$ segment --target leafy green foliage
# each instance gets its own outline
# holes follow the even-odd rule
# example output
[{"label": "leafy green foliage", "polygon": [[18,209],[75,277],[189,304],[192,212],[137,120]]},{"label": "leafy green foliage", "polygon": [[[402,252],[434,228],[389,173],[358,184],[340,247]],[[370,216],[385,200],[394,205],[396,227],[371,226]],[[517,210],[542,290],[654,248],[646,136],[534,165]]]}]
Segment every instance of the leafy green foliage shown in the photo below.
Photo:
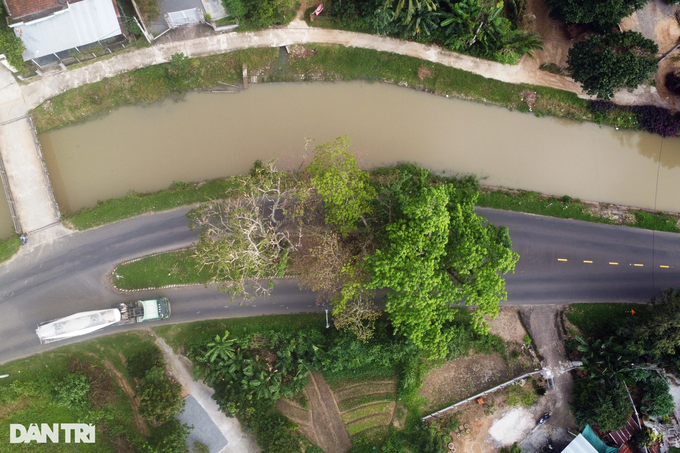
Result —
[{"label": "leafy green foliage", "polygon": [[596,35],[575,43],[569,52],[568,65],[574,80],[581,83],[583,88],[588,94],[595,95],[600,99],[610,99],[616,89],[623,88],[633,89],[648,80],[651,74],[655,72],[657,68],[656,54],[659,47],[652,41],[645,38],[638,32],[627,31],[619,33],[612,33],[602,36]]},{"label": "leafy green foliage", "polygon": [[126,367],[131,377],[138,379],[142,379],[151,368],[163,366],[164,361],[163,356],[159,348],[154,345],[148,345],[135,353],[126,359]]},{"label": "leafy green foliage", "polygon": [[[416,11],[425,8],[429,12],[437,10],[437,0],[396,0],[396,8],[394,12],[394,20],[400,17],[402,12],[405,11],[405,16],[403,19],[403,24],[408,24],[411,22]],[[387,8],[395,3],[395,0],[385,0],[384,8]]]},{"label": "leafy green foliage", "polygon": [[674,411],[674,402],[669,390],[669,385],[665,377],[660,376],[655,372],[650,372],[647,378],[637,385],[641,391],[641,403],[640,407],[641,411],[651,417],[661,417],[669,415]]},{"label": "leafy green foliage", "polygon": [[500,449],[500,453],[525,453],[519,446],[517,442],[516,442],[511,445],[512,446],[507,447],[503,447]]},{"label": "leafy green foliage", "polygon": [[445,323],[455,316],[451,304],[461,303],[478,307],[472,316],[473,325],[481,332],[486,332],[488,327],[482,315],[497,316],[499,301],[507,297],[504,287],[504,281],[499,274],[513,270],[518,257],[512,250],[507,228],[492,226],[473,212],[477,193],[473,190],[457,190],[450,184],[431,184],[428,179],[429,173],[423,170],[407,169],[400,180],[389,187],[384,208],[388,220],[378,244],[378,250],[367,259],[367,268],[371,274],[370,288],[389,288],[390,292],[385,296],[386,310],[394,327],[419,347],[430,350],[434,356],[446,355],[446,344],[452,339],[452,333],[443,329]]},{"label": "leafy green foliage", "polygon": [[56,391],[55,400],[56,404],[62,406],[70,408],[80,408],[86,406],[88,401],[87,396],[90,386],[90,384],[87,376],[81,373],[68,373],[64,379],[57,383],[55,390]]},{"label": "leafy green foliage", "polygon": [[172,379],[167,375],[164,367],[159,367],[155,366],[149,370],[139,384],[137,393],[140,403],[140,407],[139,411],[142,416],[157,423],[164,423],[173,419],[178,413],[182,412],[185,403],[181,395],[182,390],[181,385]]},{"label": "leafy green foliage", "polygon": [[647,318],[643,319],[638,318],[630,320],[628,324],[621,327],[618,332],[622,337],[628,339],[626,343],[627,347],[639,355],[644,355],[648,354],[658,360],[662,360],[666,357],[676,355],[680,348],[680,290],[669,288],[662,291],[659,295],[652,298],[652,309]]},{"label": "leafy green foliage", "polygon": [[244,26],[248,29],[253,29],[266,28],[275,25],[283,25],[291,21],[294,17],[297,4],[295,0],[223,0],[223,4],[227,12],[238,20],[242,27]]},{"label": "leafy green foliage", "polygon": [[368,183],[369,174],[359,168],[353,156],[347,151],[351,144],[349,137],[340,137],[334,142],[325,143],[316,147],[313,161],[309,165],[307,170],[312,176],[311,182],[312,186],[323,198],[325,211],[325,223],[336,227],[338,232],[344,236],[355,228],[358,221],[371,211],[371,202],[376,198],[375,190]]},{"label": "leafy green foliage", "polygon": [[619,24],[623,18],[630,15],[637,10],[642,9],[649,0],[618,0],[614,1],[604,0],[547,0],[546,5],[550,10],[550,15],[555,18],[570,23],[586,24],[591,25],[600,30],[609,30]]},{"label": "leafy green foliage", "polygon": [[151,435],[148,441],[142,447],[142,451],[146,453],[187,453],[186,439],[190,433],[191,427],[185,424],[181,424],[177,419],[172,418],[159,426],[151,428]]},{"label": "leafy green foliage", "polygon": [[13,29],[7,28],[0,29],[0,53],[5,55],[9,64],[19,71],[23,68],[24,64],[22,54],[25,49],[24,45],[20,38],[15,35]]},{"label": "leafy green foliage", "polygon": [[589,378],[575,380],[573,393],[574,397],[571,408],[573,414],[580,427],[588,424],[597,425],[600,432],[617,431],[626,425],[632,413],[632,409],[630,405],[624,383],[618,380],[607,380],[599,381]]}]

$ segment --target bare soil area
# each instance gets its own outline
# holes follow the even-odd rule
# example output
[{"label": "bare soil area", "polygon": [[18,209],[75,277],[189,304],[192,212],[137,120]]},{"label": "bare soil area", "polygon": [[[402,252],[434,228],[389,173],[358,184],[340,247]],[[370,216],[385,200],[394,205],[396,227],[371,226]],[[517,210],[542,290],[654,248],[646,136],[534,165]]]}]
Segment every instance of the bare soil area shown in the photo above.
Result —
[{"label": "bare soil area", "polygon": [[426,410],[432,412],[486,390],[525,373],[539,368],[538,364],[528,349],[523,346],[527,332],[521,324],[518,307],[502,307],[497,318],[489,321],[491,333],[500,336],[506,343],[506,355],[502,356],[498,354],[488,355],[476,355],[453,360],[431,371],[425,379],[420,395],[426,398],[429,403]]},{"label": "bare soil area", "polygon": [[524,20],[525,26],[528,31],[540,34],[545,49],[535,52],[537,67],[545,63],[553,63],[562,68],[566,67],[566,63],[568,56],[568,50],[579,36],[570,37],[566,24],[549,17],[549,11],[545,4],[545,0],[528,0],[527,5],[527,13]]},{"label": "bare soil area", "polygon": [[[622,20],[621,26],[622,30],[633,30],[656,42],[659,47],[659,54],[663,55],[677,44],[680,37],[680,26],[675,14],[679,6],[669,5],[664,0],[652,0],[641,10]],[[678,108],[678,101],[665,87],[664,83],[665,77],[668,72],[680,70],[680,62],[673,61],[670,57],[661,62],[655,78],[656,86],[649,88],[651,92],[653,88],[658,92],[658,96],[673,108]]]},{"label": "bare soil area", "polygon": [[352,448],[350,437],[341,417],[340,413],[332,392],[322,375],[312,371],[308,377],[309,384],[305,389],[309,403],[309,410],[304,409],[289,400],[278,400],[277,409],[290,419],[297,423],[301,432],[326,453],[343,453]]}]

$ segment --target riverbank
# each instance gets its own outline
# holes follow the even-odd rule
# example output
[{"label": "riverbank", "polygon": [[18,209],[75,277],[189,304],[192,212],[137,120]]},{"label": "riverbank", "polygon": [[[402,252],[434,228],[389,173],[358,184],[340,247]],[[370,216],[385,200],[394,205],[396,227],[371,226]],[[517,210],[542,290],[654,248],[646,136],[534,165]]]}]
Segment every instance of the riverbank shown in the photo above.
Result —
[{"label": "riverbank", "polygon": [[48,100],[31,112],[39,133],[77,124],[109,113],[116,108],[128,105],[152,104],[170,97],[178,98],[189,91],[207,90],[227,84],[240,86],[244,64],[248,68],[251,80],[260,83],[331,81],[363,81],[388,83],[431,93],[436,95],[463,99],[541,116],[549,116],[577,121],[588,121],[621,129],[643,130],[637,115],[625,107],[603,109],[599,104],[592,108],[590,101],[568,91],[536,85],[507,83],[445,65],[407,56],[367,49],[321,44],[288,46],[289,55],[281,50],[253,48],[220,55],[188,59],[180,72],[171,71],[168,63],[143,68],[69,90]]}]

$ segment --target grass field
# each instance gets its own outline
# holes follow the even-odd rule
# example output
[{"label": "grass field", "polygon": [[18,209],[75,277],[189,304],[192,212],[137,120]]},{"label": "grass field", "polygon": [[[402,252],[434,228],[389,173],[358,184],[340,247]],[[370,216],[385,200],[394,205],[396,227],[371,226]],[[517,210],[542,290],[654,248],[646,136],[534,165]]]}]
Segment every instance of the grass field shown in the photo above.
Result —
[{"label": "grass field", "polygon": [[198,263],[192,256],[193,251],[190,249],[159,254],[143,258],[140,260],[120,265],[112,272],[112,281],[117,288],[122,289],[156,288],[176,284],[206,284],[213,278],[210,269],[205,267],[199,270]]},{"label": "grass field", "polygon": [[[127,373],[123,358],[154,344],[153,337],[144,331],[135,331],[105,337],[53,350],[2,365],[2,374],[9,374],[8,378],[0,380],[0,431],[3,437],[9,432],[9,424],[14,423],[24,424],[27,428],[30,423],[94,423],[97,427],[96,444],[82,444],[77,448],[77,452],[118,452],[122,448],[144,440],[135,422],[129,398],[120,386],[120,382],[108,370],[107,366],[113,367],[134,388],[134,384]],[[62,405],[58,399],[60,382],[71,371],[87,374],[90,381],[86,405]],[[75,451],[72,444],[32,444],[5,444],[2,452],[68,452]]]},{"label": "grass field", "polygon": [[576,303],[570,305],[565,312],[567,319],[582,331],[586,336],[605,336],[614,331],[621,325],[630,319],[631,316],[644,317],[649,313],[651,306],[644,304],[610,303]]}]

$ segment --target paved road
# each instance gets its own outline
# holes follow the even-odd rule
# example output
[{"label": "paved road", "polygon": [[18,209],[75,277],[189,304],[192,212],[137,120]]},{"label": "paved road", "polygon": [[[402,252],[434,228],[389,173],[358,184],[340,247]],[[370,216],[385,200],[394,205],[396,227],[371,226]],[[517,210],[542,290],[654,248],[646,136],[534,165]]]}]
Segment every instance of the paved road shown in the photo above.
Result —
[{"label": "paved road", "polygon": [[[272,297],[243,306],[218,291],[200,286],[161,290],[132,295],[115,293],[106,281],[116,263],[134,257],[185,246],[196,240],[196,233],[189,231],[184,215],[188,208],[144,216],[92,230],[59,238],[49,244],[22,251],[15,259],[0,266],[0,363],[49,349],[40,345],[34,331],[36,323],[90,309],[107,307],[114,303],[140,297],[163,295],[170,297],[173,304],[173,322],[184,322],[209,318],[318,310],[312,293],[298,290],[295,281],[285,280],[277,283]],[[480,208],[478,212],[497,224],[507,225],[510,229],[514,249],[521,255],[515,274],[507,277],[508,304],[547,304],[589,301],[646,302],[654,292],[664,287],[680,284],[680,235],[549,218]],[[109,328],[108,333],[134,327]],[[60,342],[50,347],[58,347],[68,342]]]}]

